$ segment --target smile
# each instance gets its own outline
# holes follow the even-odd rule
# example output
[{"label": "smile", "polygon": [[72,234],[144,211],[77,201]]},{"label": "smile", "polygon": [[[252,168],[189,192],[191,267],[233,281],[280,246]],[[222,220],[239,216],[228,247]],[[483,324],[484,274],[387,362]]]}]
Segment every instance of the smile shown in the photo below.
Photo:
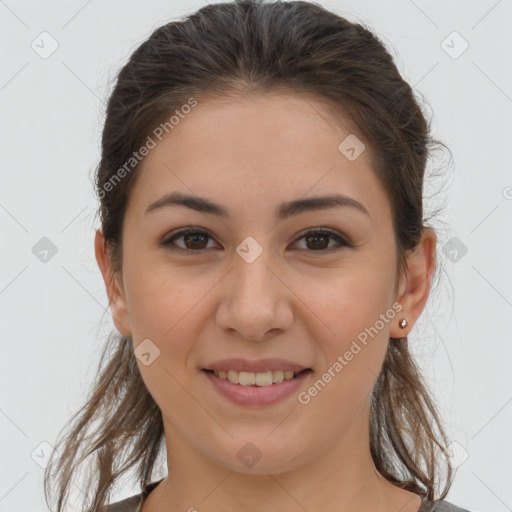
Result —
[{"label": "smile", "polygon": [[298,372],[279,370],[264,372],[240,372],[232,370],[227,371],[202,370],[201,373],[206,376],[215,391],[224,398],[237,405],[254,406],[261,406],[274,404],[292,396],[299,390],[305,380],[313,371],[309,368]]},{"label": "smile", "polygon": [[297,376],[299,372],[295,372],[287,370],[280,370],[254,373],[256,372],[250,372],[230,370],[231,371],[213,371],[214,375],[224,380],[226,380],[234,384],[238,384],[244,386],[256,386],[263,387],[282,382],[285,380],[290,380]]}]

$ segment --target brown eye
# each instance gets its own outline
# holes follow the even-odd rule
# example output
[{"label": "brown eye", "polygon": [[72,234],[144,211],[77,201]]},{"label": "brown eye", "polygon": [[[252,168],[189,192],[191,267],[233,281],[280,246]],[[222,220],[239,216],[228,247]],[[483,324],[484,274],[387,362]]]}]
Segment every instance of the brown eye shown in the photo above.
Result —
[{"label": "brown eye", "polygon": [[[161,244],[167,248],[176,251],[188,253],[196,252],[198,253],[212,247],[208,247],[208,239],[213,240],[210,234],[203,230],[189,228],[173,234],[162,241]],[[308,252],[331,252],[346,247],[351,247],[350,243],[337,233],[329,230],[317,230],[307,231],[303,236],[297,240],[305,240],[305,248],[299,248],[299,250],[305,250]],[[175,243],[182,238],[182,245]],[[336,243],[331,244],[332,240]]]},{"label": "brown eye", "polygon": [[[212,237],[207,232],[196,229],[189,229],[187,230],[181,231],[166,239],[162,243],[163,246],[168,246],[177,245],[177,247],[170,247],[170,249],[193,252],[197,252],[207,248],[207,240]],[[184,247],[176,244],[175,240],[183,239]]]},{"label": "brown eye", "polygon": [[[312,249],[308,252],[330,251],[332,249],[336,250],[344,246],[349,247],[350,245],[345,239],[335,232],[324,230],[310,230],[302,236],[299,240],[305,239],[306,249]],[[329,240],[333,240],[336,242],[333,246],[329,246]]]}]

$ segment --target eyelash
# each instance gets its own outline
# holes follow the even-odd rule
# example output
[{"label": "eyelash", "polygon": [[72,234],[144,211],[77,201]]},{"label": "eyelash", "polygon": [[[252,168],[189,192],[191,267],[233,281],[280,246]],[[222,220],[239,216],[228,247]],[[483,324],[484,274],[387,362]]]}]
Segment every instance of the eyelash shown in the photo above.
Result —
[{"label": "eyelash", "polygon": [[[166,237],[161,243],[161,245],[171,250],[184,253],[201,253],[207,249],[188,249],[180,247],[172,247],[174,241],[187,235],[192,234],[196,234],[205,235],[211,239],[214,239],[207,231],[197,228],[188,228],[171,234],[171,236]],[[317,250],[299,249],[309,252],[321,253],[337,251],[345,247],[353,247],[350,243],[338,233],[325,228],[318,228],[309,230],[302,234],[297,240],[300,240],[308,236],[315,235],[322,235],[330,237],[338,242],[339,246],[337,247]]]}]

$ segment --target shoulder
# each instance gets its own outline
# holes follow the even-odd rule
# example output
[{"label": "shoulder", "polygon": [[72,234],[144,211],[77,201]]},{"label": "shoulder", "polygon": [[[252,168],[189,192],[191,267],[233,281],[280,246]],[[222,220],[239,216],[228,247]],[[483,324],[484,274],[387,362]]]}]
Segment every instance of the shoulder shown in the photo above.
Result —
[{"label": "shoulder", "polygon": [[428,501],[424,501],[422,506],[419,512],[471,512],[466,509],[461,508],[445,500],[438,500],[434,502]]},{"label": "shoulder", "polygon": [[138,494],[117,502],[111,504],[106,507],[106,512],[137,512],[140,510],[140,506],[142,502],[142,494]]},{"label": "shoulder", "polygon": [[132,496],[111,504],[106,507],[105,512],[140,512],[143,503],[149,494],[163,479],[158,480],[158,481],[148,484],[141,493]]}]

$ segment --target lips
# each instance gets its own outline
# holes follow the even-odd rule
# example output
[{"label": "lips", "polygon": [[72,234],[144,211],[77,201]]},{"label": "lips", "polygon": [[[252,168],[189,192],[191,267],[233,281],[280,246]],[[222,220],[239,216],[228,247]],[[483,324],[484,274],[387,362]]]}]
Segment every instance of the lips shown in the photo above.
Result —
[{"label": "lips", "polygon": [[[244,383],[234,383],[214,374],[220,372],[204,369],[201,372],[216,392],[229,401],[237,405],[252,407],[270,406],[286,399],[290,399],[298,391],[305,381],[313,371],[306,368],[295,375],[291,370],[286,370],[293,375],[293,377],[273,383],[274,378],[269,382],[267,373],[267,380],[258,382],[258,376],[265,376],[265,373],[240,372],[243,377]],[[229,370],[227,374],[239,374],[234,370]],[[252,377],[256,379],[253,385],[249,380]],[[270,374],[278,373],[283,374],[284,372],[278,370]],[[291,367],[297,368],[297,365],[286,363]],[[225,373],[221,369],[220,373]]]},{"label": "lips", "polygon": [[207,365],[203,369],[217,372],[222,371],[227,372],[231,370],[239,372],[262,373],[281,370],[286,371],[291,371],[295,373],[299,373],[309,368],[308,367],[282,359],[273,358],[271,359],[263,359],[252,361],[239,358],[231,358],[217,361]]}]

